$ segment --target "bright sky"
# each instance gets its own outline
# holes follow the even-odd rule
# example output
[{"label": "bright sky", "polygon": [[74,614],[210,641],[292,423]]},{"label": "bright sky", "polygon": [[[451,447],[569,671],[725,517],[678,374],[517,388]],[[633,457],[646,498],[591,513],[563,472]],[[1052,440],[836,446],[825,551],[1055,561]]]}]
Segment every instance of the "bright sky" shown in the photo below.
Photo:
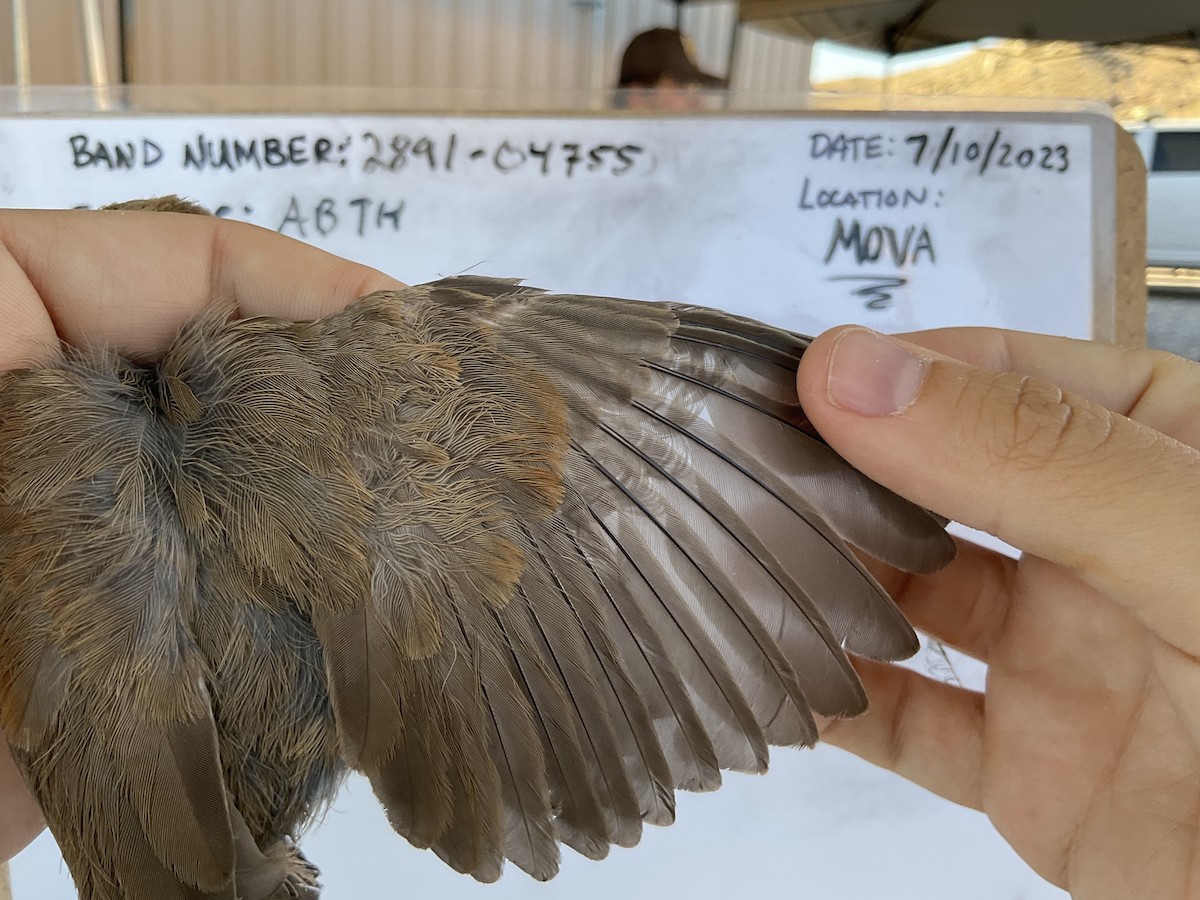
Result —
[{"label": "bright sky", "polygon": [[890,59],[885,54],[868,51],[828,41],[816,41],[812,63],[812,82],[817,83],[859,77],[881,78],[889,67],[893,74],[923,67],[945,64],[968,54],[985,42],[961,43],[935,49],[901,54]]}]

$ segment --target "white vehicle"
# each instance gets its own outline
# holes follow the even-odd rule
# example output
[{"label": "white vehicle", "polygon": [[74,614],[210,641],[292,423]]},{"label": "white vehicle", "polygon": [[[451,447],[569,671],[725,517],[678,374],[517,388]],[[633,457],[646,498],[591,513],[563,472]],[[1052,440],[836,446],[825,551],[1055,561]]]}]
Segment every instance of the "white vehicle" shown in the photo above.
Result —
[{"label": "white vehicle", "polygon": [[1200,120],[1153,120],[1126,126],[1137,142],[1145,160],[1148,174],[1147,211],[1148,226],[1147,247],[1148,264],[1152,266],[1200,268]]}]

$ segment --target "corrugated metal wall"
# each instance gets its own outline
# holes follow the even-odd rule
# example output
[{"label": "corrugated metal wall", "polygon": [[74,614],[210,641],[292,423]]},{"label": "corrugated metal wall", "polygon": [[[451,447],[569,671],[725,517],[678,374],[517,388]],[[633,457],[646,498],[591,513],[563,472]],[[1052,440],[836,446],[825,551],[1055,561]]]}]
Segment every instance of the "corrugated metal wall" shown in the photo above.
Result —
[{"label": "corrugated metal wall", "polygon": [[[37,84],[70,84],[85,83],[87,76],[78,3],[71,0],[26,0],[30,38],[32,81]],[[14,83],[11,2],[0,2],[0,83]],[[114,60],[117,46],[116,0],[103,0],[102,9],[109,56]]]},{"label": "corrugated metal wall", "polygon": [[[344,85],[526,89],[586,89],[612,86],[622,48],[632,35],[651,26],[674,24],[674,4],[665,0],[137,0],[134,5],[134,81],[147,84]],[[34,81],[40,84],[78,84],[87,79],[76,0],[28,0]],[[794,91],[806,88],[810,50],[808,44],[743,28],[733,82],[736,90]],[[724,74],[738,4],[729,0],[689,4],[684,11],[684,30],[693,38],[700,64],[708,71]],[[114,80],[117,73],[117,0],[103,0],[106,39]],[[11,20],[5,9],[0,26],[0,71],[3,81],[12,82]]]}]

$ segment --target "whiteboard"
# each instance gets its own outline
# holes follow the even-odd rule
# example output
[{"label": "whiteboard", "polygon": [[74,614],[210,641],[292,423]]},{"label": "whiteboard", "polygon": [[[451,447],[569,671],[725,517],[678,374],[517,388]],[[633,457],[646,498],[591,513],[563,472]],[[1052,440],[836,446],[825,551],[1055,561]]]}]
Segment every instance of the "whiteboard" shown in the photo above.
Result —
[{"label": "whiteboard", "polygon": [[[398,115],[198,115],[28,116],[0,119],[0,196],[8,207],[94,207],[121,200],[178,192],[226,215],[269,227],[414,282],[462,272],[519,277],[549,289],[709,304],[812,334],[838,322],[859,321],[885,331],[980,323],[1082,337],[1109,337],[1115,278],[1112,122],[1099,114],[982,113],[846,114],[824,112],[649,118],[622,114],[578,116]],[[543,886],[511,867],[498,886],[479,886],[392,835],[364,780],[352,779],[326,818],[302,843],[324,874],[326,900],[382,895],[451,898],[638,898],[670,890],[700,900],[737,896],[1039,899],[1065,896],[1031,873],[980,814],[963,810],[831,747],[775,752],[767,778],[732,775],[717,795],[680,795],[678,823],[667,829],[647,828],[641,846],[595,864],[564,850],[563,873]],[[17,900],[67,900],[75,895],[52,839],[46,834],[12,863]],[[978,687],[983,669],[957,662],[962,681]]]},{"label": "whiteboard", "polygon": [[809,333],[852,319],[888,331],[971,323],[1086,337],[1107,337],[1111,323],[1094,311],[1112,309],[1113,226],[1094,203],[1096,159],[1112,155],[1112,121],[1098,114],[895,113],[885,115],[727,115],[650,119],[629,115],[589,116],[132,116],[0,119],[0,197],[7,206],[74,207],[172,193],[374,266],[410,283],[467,271],[513,277],[554,290],[673,300],[716,306]]}]

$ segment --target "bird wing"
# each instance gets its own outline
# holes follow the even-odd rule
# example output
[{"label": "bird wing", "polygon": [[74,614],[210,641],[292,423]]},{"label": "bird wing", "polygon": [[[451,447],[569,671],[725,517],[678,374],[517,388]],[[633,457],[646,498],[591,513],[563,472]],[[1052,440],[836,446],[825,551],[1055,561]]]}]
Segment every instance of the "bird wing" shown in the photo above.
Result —
[{"label": "bird wing", "polygon": [[[561,842],[594,859],[638,841],[643,823],[671,823],[676,789],[713,790],[723,769],[763,771],[770,746],[814,743],[814,715],[855,715],[867,701],[845,653],[895,660],[917,647],[911,628],[848,546],[913,572],[936,569],[954,554],[942,522],[859,475],[816,436],[798,404],[793,378],[807,339],[711,309],[542,293],[510,281],[466,277],[365,297],[329,318],[301,324],[263,317],[233,321],[221,308],[189,325],[154,367],[74,354],[50,370],[11,374],[0,392],[0,713],[74,872],[104,898],[105,879],[130,879],[129,897],[232,896],[233,844],[206,670],[247,654],[203,656],[193,639],[217,604],[238,603],[269,616],[289,609],[309,624],[319,643],[343,760],[367,774],[396,831],[482,881],[497,878],[506,857],[540,880],[556,873]],[[253,683],[253,671],[221,685]]]},{"label": "bird wing", "polygon": [[367,534],[371,589],[363,604],[312,615],[325,651],[338,728],[349,761],[368,775],[396,830],[482,881],[498,877],[505,856],[541,880],[556,873],[559,840],[593,859],[639,840],[642,822],[672,822],[675,790],[717,788],[721,769],[764,771],[770,745],[810,746],[818,737],[812,714],[848,717],[864,710],[866,698],[845,651],[884,660],[905,657],[917,648],[915,633],[846,543],[900,568],[929,572],[954,555],[942,522],[857,473],[816,437],[798,405],[793,379],[807,338],[703,308],[544,293],[503,280],[464,277],[366,298],[321,325],[326,352],[345,395],[345,437],[374,507]]}]

